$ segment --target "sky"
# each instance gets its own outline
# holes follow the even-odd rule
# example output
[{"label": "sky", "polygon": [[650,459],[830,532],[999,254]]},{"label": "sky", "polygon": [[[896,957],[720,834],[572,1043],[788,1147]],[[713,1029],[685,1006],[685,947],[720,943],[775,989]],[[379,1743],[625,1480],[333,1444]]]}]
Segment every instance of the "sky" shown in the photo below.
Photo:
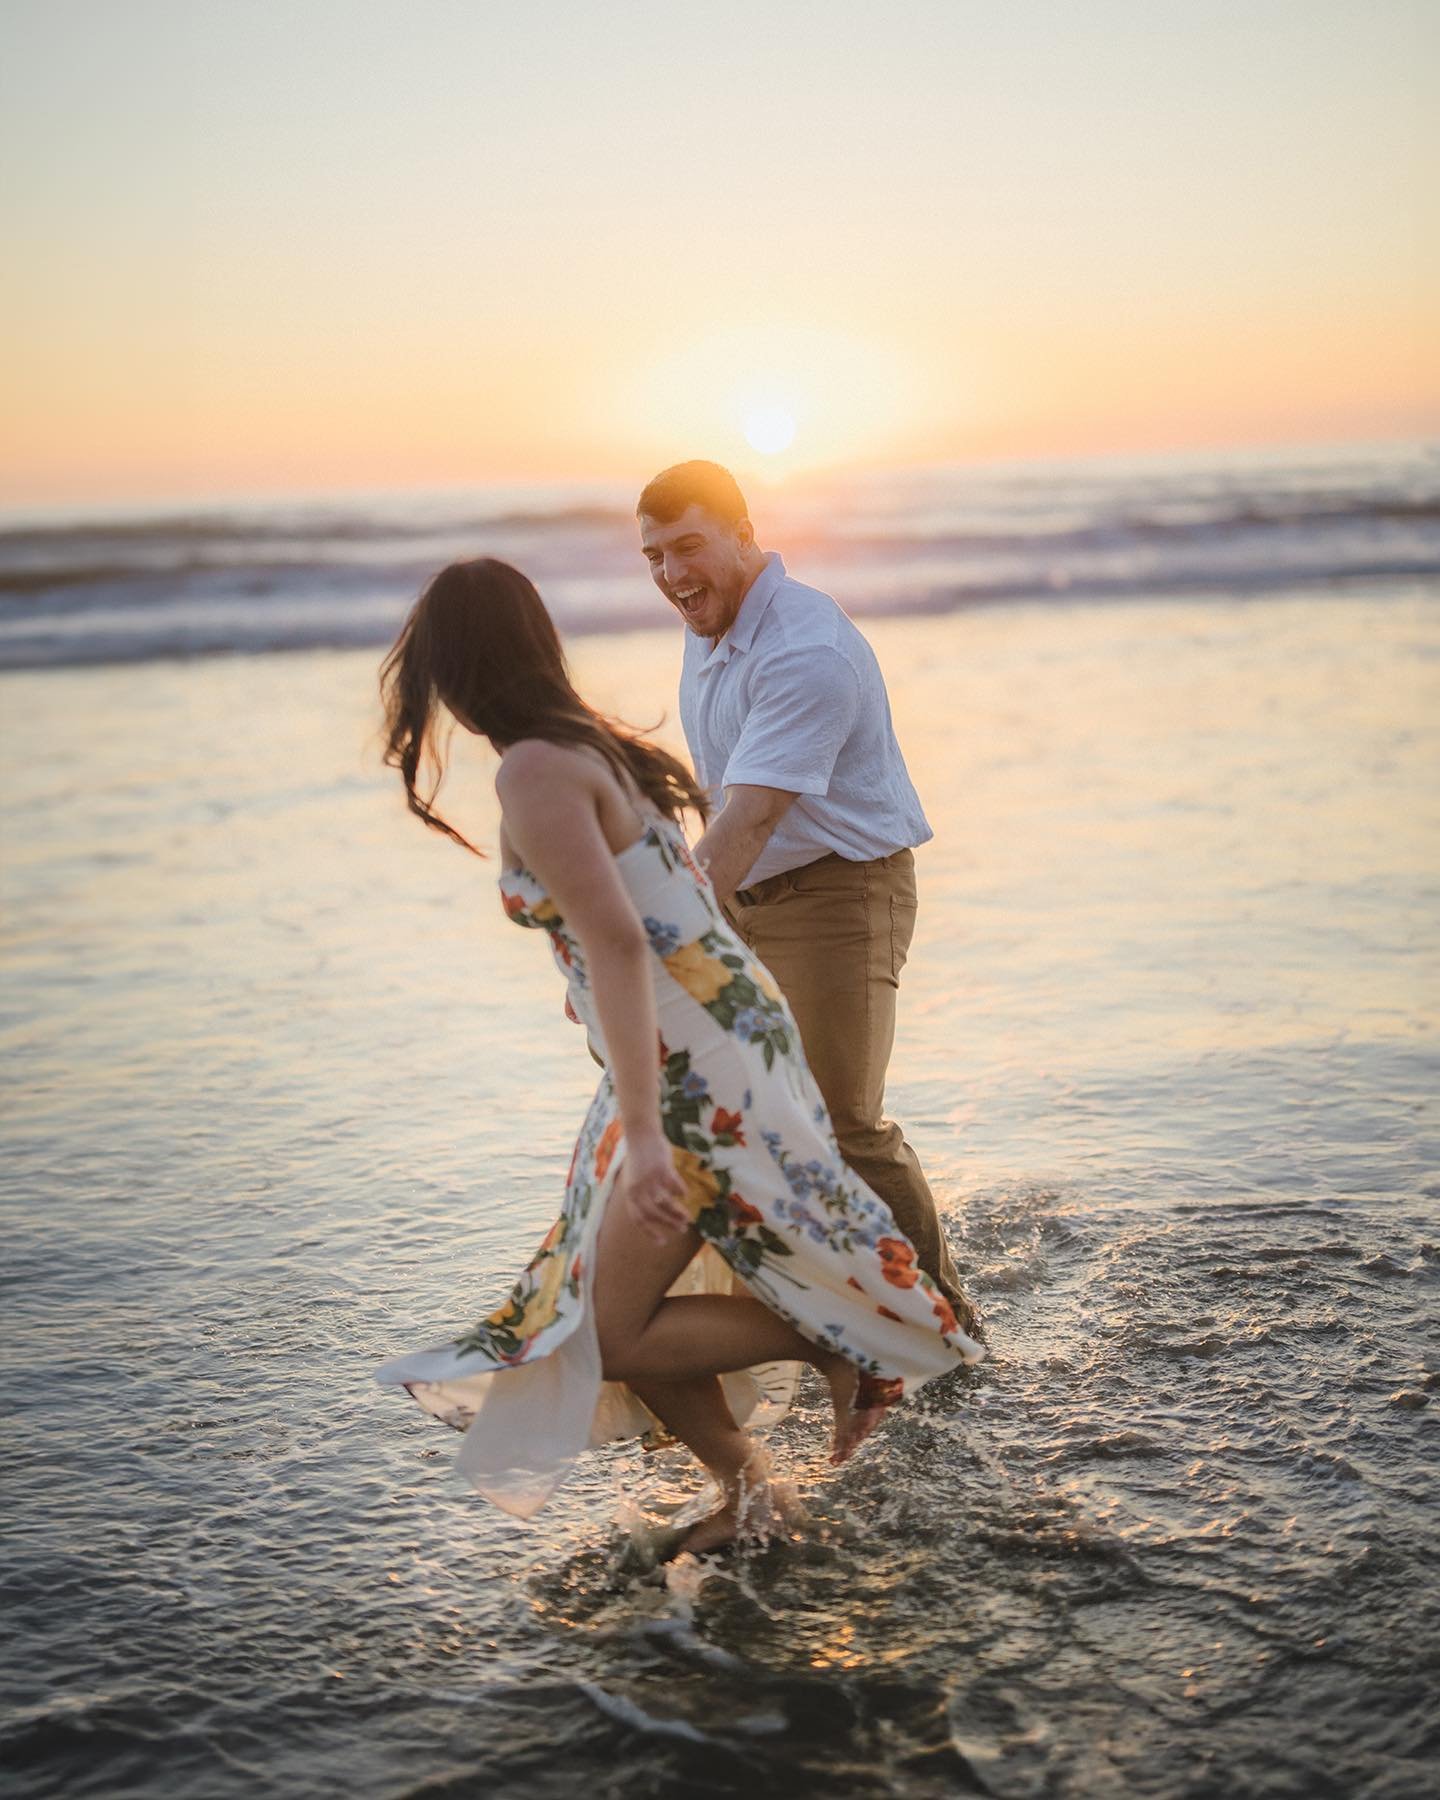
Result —
[{"label": "sky", "polygon": [[0,504],[628,478],[689,455],[716,456],[747,472],[1425,436],[1440,426],[1440,110],[1428,105],[1440,66],[1440,5],[1410,0],[934,0],[731,0],[595,0],[0,0],[0,204],[10,272],[0,292]]}]

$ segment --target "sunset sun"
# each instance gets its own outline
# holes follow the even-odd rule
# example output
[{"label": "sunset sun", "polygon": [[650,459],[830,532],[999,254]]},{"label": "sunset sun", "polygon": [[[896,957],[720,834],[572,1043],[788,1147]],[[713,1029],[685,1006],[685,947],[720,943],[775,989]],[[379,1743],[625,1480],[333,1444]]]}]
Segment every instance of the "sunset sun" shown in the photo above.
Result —
[{"label": "sunset sun", "polygon": [[606,405],[606,420],[625,419],[650,457],[708,454],[741,468],[767,465],[776,475],[873,456],[919,415],[922,386],[907,359],[894,344],[812,326],[754,323],[674,341],[641,368],[626,370]]},{"label": "sunset sun", "polygon": [[795,439],[796,425],[794,415],[783,407],[772,406],[753,409],[746,415],[744,431],[747,442],[757,451],[766,455],[772,455],[788,449]]}]

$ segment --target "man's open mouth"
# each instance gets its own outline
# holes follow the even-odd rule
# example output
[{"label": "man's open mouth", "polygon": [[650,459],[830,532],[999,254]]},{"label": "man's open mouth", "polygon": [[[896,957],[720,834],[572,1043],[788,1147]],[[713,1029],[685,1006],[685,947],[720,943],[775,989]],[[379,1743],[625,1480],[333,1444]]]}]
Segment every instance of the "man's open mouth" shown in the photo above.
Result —
[{"label": "man's open mouth", "polygon": [[696,587],[673,590],[673,597],[677,604],[687,613],[696,610],[703,600],[706,592],[704,584]]}]

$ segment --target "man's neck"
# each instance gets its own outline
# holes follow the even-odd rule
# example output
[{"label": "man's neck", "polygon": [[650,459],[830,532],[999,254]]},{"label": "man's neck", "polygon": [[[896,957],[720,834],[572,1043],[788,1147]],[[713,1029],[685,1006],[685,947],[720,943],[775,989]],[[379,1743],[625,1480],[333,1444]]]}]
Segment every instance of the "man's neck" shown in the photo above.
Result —
[{"label": "man's neck", "polygon": [[[741,608],[760,574],[765,570],[768,554],[753,544],[742,563],[746,578],[740,601]],[[710,640],[712,648],[716,647],[734,626],[734,619],[725,632]],[[739,616],[739,607],[735,617]]]}]

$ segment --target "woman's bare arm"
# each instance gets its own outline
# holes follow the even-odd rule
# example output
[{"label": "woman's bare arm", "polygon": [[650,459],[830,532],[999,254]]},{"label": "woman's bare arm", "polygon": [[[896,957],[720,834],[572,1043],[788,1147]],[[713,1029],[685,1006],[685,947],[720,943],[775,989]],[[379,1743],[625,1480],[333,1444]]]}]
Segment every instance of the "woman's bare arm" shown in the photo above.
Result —
[{"label": "woman's bare arm", "polygon": [[495,785],[504,809],[507,837],[529,870],[539,879],[582,946],[627,1144],[622,1183],[638,1220],[656,1237],[690,1223],[677,1197],[684,1192],[661,1128],[659,1108],[658,1029],[650,967],[653,954],[601,827],[598,807],[600,784],[611,778],[585,754],[539,740],[527,740],[507,750]]}]

